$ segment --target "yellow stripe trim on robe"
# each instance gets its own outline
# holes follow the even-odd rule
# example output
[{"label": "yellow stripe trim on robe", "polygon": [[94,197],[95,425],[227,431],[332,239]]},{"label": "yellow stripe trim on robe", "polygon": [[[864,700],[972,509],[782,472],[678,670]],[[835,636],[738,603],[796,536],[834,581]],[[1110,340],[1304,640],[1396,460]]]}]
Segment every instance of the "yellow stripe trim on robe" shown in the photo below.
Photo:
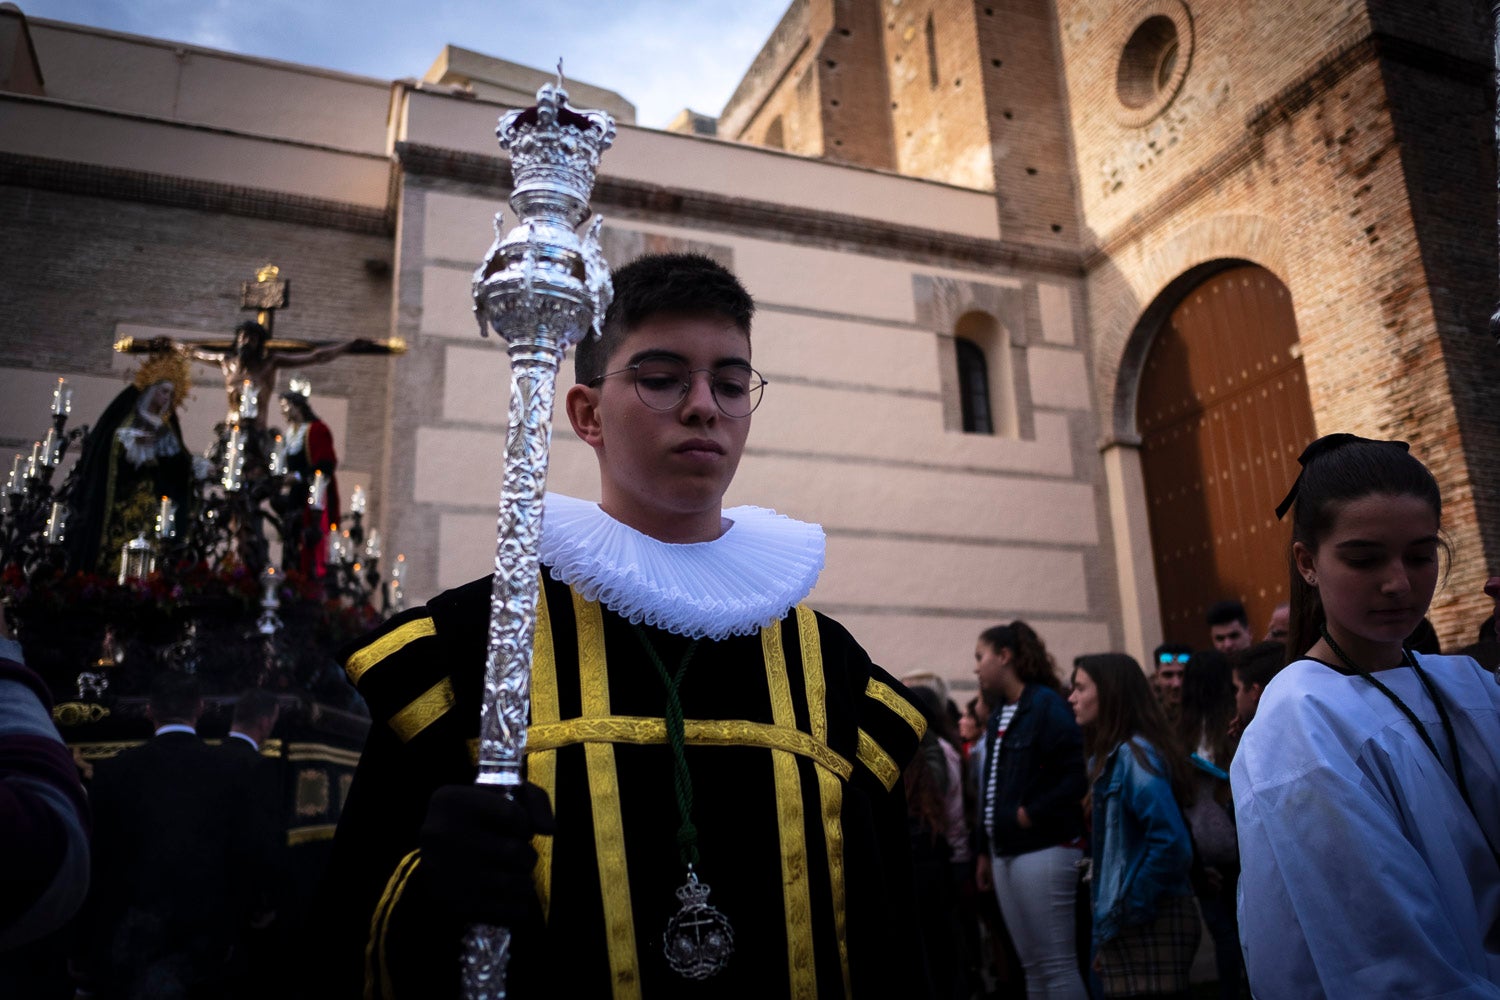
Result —
[{"label": "yellow stripe trim on robe", "polygon": [[925,733],[927,726],[926,720],[916,708],[887,684],[872,676],[867,683],[865,694],[888,708],[910,725],[920,739]]},{"label": "yellow stripe trim on robe", "polygon": [[409,622],[378,638],[349,656],[345,665],[346,674],[351,682],[357,685],[366,671],[381,661],[415,640],[436,634],[435,623],[429,615]]},{"label": "yellow stripe trim on robe", "polygon": [[893,758],[862,728],[858,731],[857,742],[857,759],[869,769],[883,784],[887,791],[893,790],[895,784],[900,778],[900,771]]},{"label": "yellow stripe trim on robe", "polygon": [[[853,775],[853,765],[829,747],[800,730],[744,720],[690,720],[684,720],[686,743],[695,746],[752,746],[781,750],[811,759],[823,770],[847,780]],[[665,744],[666,727],[664,719],[632,716],[610,716],[603,718],[572,719],[548,724],[533,724],[528,731],[528,749],[532,751],[551,750],[577,743],[621,743],[639,745]],[[471,741],[476,754],[478,741]]]},{"label": "yellow stripe trim on robe", "polygon": [[391,717],[388,723],[403,742],[408,742],[448,711],[453,705],[455,699],[451,681],[445,677]]},{"label": "yellow stripe trim on robe", "polygon": [[[842,783],[827,770],[820,769],[817,773],[822,808],[823,824],[837,945],[845,998],[852,998],[852,984],[848,961],[842,827]],[[796,608],[799,640],[812,736],[820,745],[827,743],[826,686],[820,639],[815,613],[804,604]]]},{"label": "yellow stripe trim on robe", "polygon": [[[803,803],[796,757],[787,751],[771,750],[779,826],[783,897],[788,955],[789,992],[791,997],[817,999],[817,987]],[[761,635],[773,721],[778,727],[795,728],[795,715],[781,635],[781,622],[762,628]]]},{"label": "yellow stripe trim on robe", "polygon": [[[365,988],[364,993],[365,1000],[375,1000],[379,997],[392,997],[392,992],[385,945],[385,936],[391,912],[399,899],[408,879],[420,860],[418,850],[413,850],[401,859],[391,875],[372,915],[370,935],[366,948]],[[379,970],[379,989],[377,994],[376,966]]]},{"label": "yellow stripe trim on robe", "polygon": [[[616,1000],[640,1000],[641,991],[618,780],[613,745],[589,743],[584,746],[590,794],[606,936],[613,991]],[[598,717],[609,716],[610,708],[603,621],[600,604],[585,600],[576,590],[572,594],[577,630],[583,715]]]},{"label": "yellow stripe trim on robe", "polygon": [[[558,686],[552,628],[545,589],[539,580],[531,674],[531,724],[556,722],[560,713]],[[544,790],[552,807],[556,811],[556,753],[549,749],[538,749],[533,746],[528,728],[526,763],[528,781]],[[538,856],[532,877],[545,920],[550,916],[550,891],[554,838],[549,835],[535,835],[531,843]]]}]

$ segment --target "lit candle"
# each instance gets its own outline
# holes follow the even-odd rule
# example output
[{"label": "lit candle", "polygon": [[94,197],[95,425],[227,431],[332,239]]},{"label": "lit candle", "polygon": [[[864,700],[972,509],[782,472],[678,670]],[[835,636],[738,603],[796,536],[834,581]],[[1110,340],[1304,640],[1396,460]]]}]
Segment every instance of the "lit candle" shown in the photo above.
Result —
[{"label": "lit candle", "polygon": [[309,492],[308,506],[318,510],[324,509],[326,502],[326,497],[328,486],[328,480],[319,469],[315,471],[313,484]]},{"label": "lit candle", "polygon": [[60,416],[69,415],[71,408],[72,388],[66,386],[65,378],[59,378],[52,394],[52,406],[51,411],[54,416]]},{"label": "lit candle", "polygon": [[41,458],[42,465],[46,467],[55,467],[60,458],[62,441],[56,433],[54,428],[49,428],[41,447],[42,451]]},{"label": "lit candle", "polygon": [[159,538],[170,539],[176,536],[175,518],[176,514],[176,506],[168,496],[162,496],[160,504],[157,522],[157,534]]},{"label": "lit candle", "polygon": [[270,476],[284,476],[286,472],[285,463],[285,444],[283,436],[278,433],[274,437],[268,460]]},{"label": "lit candle", "polygon": [[244,461],[243,439],[241,428],[237,424],[231,431],[225,450],[221,484],[226,491],[237,492],[242,488],[242,480]]},{"label": "lit candle", "polygon": [[17,454],[14,458],[7,485],[7,493],[14,496],[24,495],[26,486],[24,471],[22,466],[23,460],[21,455]]},{"label": "lit candle", "polygon": [[47,543],[54,545],[64,542],[68,512],[63,502],[54,502],[51,507],[50,515],[47,524]]},{"label": "lit candle", "polygon": [[369,534],[365,546],[364,553],[366,558],[370,560],[375,560],[380,558],[382,554],[379,531],[376,529],[372,529]]},{"label": "lit candle", "polygon": [[337,524],[332,524],[329,530],[326,546],[326,559],[329,563],[342,561],[342,539]]},{"label": "lit candle", "polygon": [[362,487],[356,485],[351,496],[351,512],[357,514],[363,515],[366,510],[366,497]]},{"label": "lit candle", "polygon": [[268,566],[262,576],[263,593],[262,606],[268,608],[279,608],[279,599],[277,595],[278,578],[275,567]]},{"label": "lit candle", "polygon": [[242,419],[255,419],[258,415],[258,387],[249,379],[242,381],[239,415]]},{"label": "lit candle", "polygon": [[406,573],[405,557],[403,553],[398,555],[392,569],[389,593],[390,606],[397,611],[404,610],[404,581]]}]

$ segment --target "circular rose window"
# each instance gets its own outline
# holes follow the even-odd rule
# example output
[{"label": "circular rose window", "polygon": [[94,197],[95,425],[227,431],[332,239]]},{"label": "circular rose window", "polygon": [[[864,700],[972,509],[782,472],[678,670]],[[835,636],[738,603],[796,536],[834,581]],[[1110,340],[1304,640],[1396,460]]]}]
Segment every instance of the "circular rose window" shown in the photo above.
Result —
[{"label": "circular rose window", "polygon": [[1186,9],[1180,3],[1169,1],[1150,4],[1144,11],[1139,11],[1120,52],[1116,75],[1116,93],[1121,106],[1121,122],[1130,125],[1143,125],[1157,116],[1178,93],[1187,71],[1192,47],[1191,25]]}]

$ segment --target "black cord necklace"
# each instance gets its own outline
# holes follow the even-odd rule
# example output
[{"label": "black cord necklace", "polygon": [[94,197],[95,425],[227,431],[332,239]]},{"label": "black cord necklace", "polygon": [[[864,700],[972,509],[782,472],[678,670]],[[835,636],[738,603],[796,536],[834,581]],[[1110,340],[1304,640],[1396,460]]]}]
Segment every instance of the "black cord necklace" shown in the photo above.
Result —
[{"label": "black cord necklace", "polygon": [[[1403,646],[1402,653],[1402,664],[1411,666],[1437,709],[1453,763],[1453,776],[1463,799],[1472,813],[1473,806],[1464,774],[1461,755],[1451,720],[1444,704],[1430,679]],[[1398,695],[1372,674],[1356,663],[1347,655],[1332,637],[1326,623],[1319,626],[1322,638],[1346,667],[1371,684],[1391,701],[1413,725],[1425,744],[1442,765],[1442,758],[1432,737],[1413,711]]]}]

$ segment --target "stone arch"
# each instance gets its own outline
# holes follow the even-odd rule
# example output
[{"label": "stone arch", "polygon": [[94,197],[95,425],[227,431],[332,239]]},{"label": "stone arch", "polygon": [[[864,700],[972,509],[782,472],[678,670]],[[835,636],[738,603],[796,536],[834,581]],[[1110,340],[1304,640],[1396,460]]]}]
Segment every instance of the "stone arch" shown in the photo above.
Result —
[{"label": "stone arch", "polygon": [[1268,619],[1272,606],[1287,597],[1286,550],[1289,526],[1275,518],[1273,510],[1296,473],[1296,457],[1315,431],[1289,290],[1273,273],[1253,263],[1224,268],[1200,267],[1183,276],[1189,287],[1173,283],[1158,301],[1169,306],[1149,347],[1138,386],[1136,427],[1163,633],[1167,641],[1199,645],[1206,637],[1202,617],[1214,599],[1230,596],[1242,601],[1256,627]]},{"label": "stone arch", "polygon": [[1100,429],[1106,442],[1139,443],[1134,421],[1140,372],[1151,342],[1164,319],[1185,293],[1217,271],[1243,263],[1259,264],[1290,287],[1280,228],[1273,220],[1257,215],[1218,215],[1195,222],[1159,244],[1132,247],[1104,266],[1113,274],[1096,273],[1091,284],[1095,322],[1095,384],[1100,414],[1108,414],[1108,423]]},{"label": "stone arch", "polygon": [[1089,272],[1089,287],[1095,400],[1100,417],[1101,453],[1111,505],[1122,624],[1126,649],[1139,657],[1147,656],[1163,635],[1145,489],[1135,417],[1141,371],[1152,341],[1173,308],[1192,287],[1219,270],[1246,262],[1260,265],[1290,287],[1285,252],[1278,223],[1263,216],[1226,213],[1202,219],[1157,242],[1145,240],[1127,246]]}]

